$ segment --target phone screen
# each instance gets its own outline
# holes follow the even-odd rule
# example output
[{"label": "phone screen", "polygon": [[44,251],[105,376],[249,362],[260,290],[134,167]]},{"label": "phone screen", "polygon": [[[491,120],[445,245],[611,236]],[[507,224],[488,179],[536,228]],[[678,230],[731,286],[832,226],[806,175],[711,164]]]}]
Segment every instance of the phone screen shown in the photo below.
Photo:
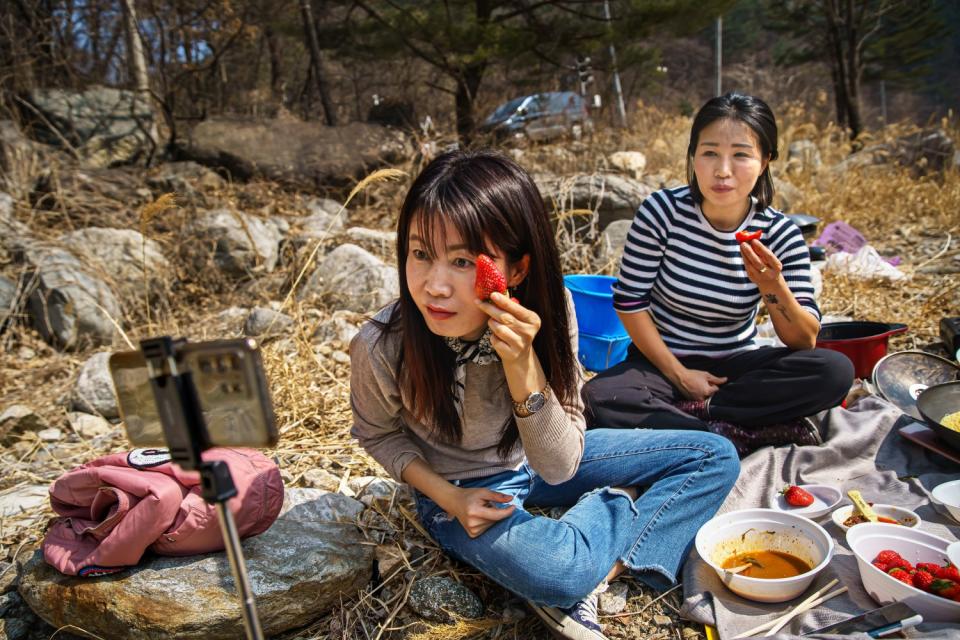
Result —
[{"label": "phone screen", "polygon": [[[238,339],[184,344],[177,352],[178,367],[181,372],[190,371],[198,395],[211,444],[217,446],[243,446],[264,447],[273,446],[278,439],[273,411],[258,349],[254,341]],[[149,375],[142,351],[116,353],[110,357],[110,368],[121,414],[131,443],[137,446],[164,447],[166,443]]]},{"label": "phone screen", "polygon": [[846,634],[856,632],[866,632],[913,617],[917,613],[909,606],[903,603],[893,603],[865,613],[803,634],[803,635],[824,634]]}]

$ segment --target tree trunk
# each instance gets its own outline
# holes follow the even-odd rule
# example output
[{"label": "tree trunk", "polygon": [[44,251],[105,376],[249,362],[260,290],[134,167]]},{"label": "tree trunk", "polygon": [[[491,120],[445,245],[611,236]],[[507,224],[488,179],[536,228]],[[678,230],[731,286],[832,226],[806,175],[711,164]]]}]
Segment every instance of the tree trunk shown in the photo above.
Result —
[{"label": "tree trunk", "polygon": [[846,66],[847,60],[844,49],[845,40],[843,26],[835,4],[832,0],[827,0],[824,6],[824,16],[827,22],[827,39],[829,51],[831,74],[833,81],[838,125],[846,128],[849,124],[849,103],[850,97],[848,91],[849,83]]},{"label": "tree trunk", "polygon": [[458,137],[465,147],[472,141],[475,125],[473,114],[473,103],[482,80],[485,67],[484,63],[467,65],[462,71],[462,75],[457,79],[456,102],[456,117]]},{"label": "tree trunk", "polygon": [[845,20],[847,41],[846,46],[846,65],[848,121],[851,132],[850,134],[851,140],[856,139],[862,129],[862,124],[860,112],[860,79],[863,72],[857,45],[859,34],[858,25],[854,22],[853,11],[853,0],[844,0]]},{"label": "tree trunk", "polygon": [[[132,111],[136,114],[138,102],[144,104],[152,114],[151,98],[147,66],[143,47],[143,43],[138,30],[136,9],[133,0],[123,0],[123,8],[128,47],[128,62],[135,91],[135,97]],[[140,126],[152,146],[148,164],[158,143],[158,133],[155,119],[151,117],[150,124],[146,127]]]},{"label": "tree trunk", "polygon": [[326,123],[330,126],[337,126],[337,117],[331,101],[328,87],[324,76],[318,39],[312,15],[310,0],[300,0],[300,5],[307,43],[310,53],[314,79],[324,109]]},{"label": "tree trunk", "polygon": [[[457,131],[459,140],[466,146],[472,141],[475,125],[473,114],[473,105],[486,68],[486,62],[481,61],[468,64],[458,69],[458,73],[455,78],[457,85],[455,97],[455,106]],[[492,0],[475,0],[475,12],[476,20],[479,25],[485,25],[489,23],[493,8]]]},{"label": "tree trunk", "polygon": [[123,6],[128,47],[128,61],[131,78],[135,89],[139,94],[149,94],[149,81],[143,48],[143,44],[138,31],[136,10],[134,4],[134,0],[123,0]]},{"label": "tree trunk", "polygon": [[267,43],[270,72],[270,81],[271,97],[275,104],[284,104],[282,69],[281,60],[281,44],[273,28],[268,25],[265,29],[264,36]]}]

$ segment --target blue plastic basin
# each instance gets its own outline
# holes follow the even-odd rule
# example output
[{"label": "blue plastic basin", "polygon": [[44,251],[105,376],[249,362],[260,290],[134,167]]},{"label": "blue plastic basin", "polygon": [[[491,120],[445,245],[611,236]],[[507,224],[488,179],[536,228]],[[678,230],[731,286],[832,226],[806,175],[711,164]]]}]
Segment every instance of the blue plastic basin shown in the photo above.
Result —
[{"label": "blue plastic basin", "polygon": [[578,274],[564,276],[564,284],[571,292],[575,306],[579,332],[598,337],[623,337],[627,334],[613,307],[613,296],[611,287],[616,281],[615,277],[602,275]]},{"label": "blue plastic basin", "polygon": [[602,337],[594,336],[581,332],[578,337],[579,359],[584,368],[590,371],[599,372],[607,369],[621,362],[626,358],[627,350],[631,341],[629,335],[621,337]]}]

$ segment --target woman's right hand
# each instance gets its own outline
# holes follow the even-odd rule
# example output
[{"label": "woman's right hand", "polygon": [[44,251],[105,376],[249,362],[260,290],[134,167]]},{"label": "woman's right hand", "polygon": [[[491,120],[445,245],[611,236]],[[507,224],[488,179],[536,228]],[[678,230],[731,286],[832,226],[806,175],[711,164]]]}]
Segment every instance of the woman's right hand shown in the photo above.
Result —
[{"label": "woman's right hand", "polygon": [[719,377],[705,371],[690,369],[684,369],[677,377],[675,383],[684,396],[692,400],[705,400],[710,397],[718,391],[719,387],[727,381],[727,377]]},{"label": "woman's right hand", "polygon": [[510,495],[497,492],[484,488],[461,488],[454,499],[446,510],[448,514],[456,518],[467,533],[472,538],[476,538],[497,522],[506,518],[513,514],[516,506],[497,507],[494,503],[509,503],[514,497]]}]

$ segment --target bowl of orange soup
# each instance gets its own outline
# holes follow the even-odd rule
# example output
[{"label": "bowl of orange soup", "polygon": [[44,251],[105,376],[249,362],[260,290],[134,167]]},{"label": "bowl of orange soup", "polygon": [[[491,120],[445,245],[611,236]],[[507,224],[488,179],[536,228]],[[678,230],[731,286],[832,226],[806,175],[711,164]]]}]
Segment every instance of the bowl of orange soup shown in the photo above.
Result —
[{"label": "bowl of orange soup", "polygon": [[700,556],[717,574],[724,585],[738,595],[751,600],[774,603],[790,600],[802,594],[830,561],[834,552],[834,544],[830,535],[819,525],[804,517],[772,509],[757,508],[730,512],[716,517],[702,525],[696,536],[695,545]]}]

